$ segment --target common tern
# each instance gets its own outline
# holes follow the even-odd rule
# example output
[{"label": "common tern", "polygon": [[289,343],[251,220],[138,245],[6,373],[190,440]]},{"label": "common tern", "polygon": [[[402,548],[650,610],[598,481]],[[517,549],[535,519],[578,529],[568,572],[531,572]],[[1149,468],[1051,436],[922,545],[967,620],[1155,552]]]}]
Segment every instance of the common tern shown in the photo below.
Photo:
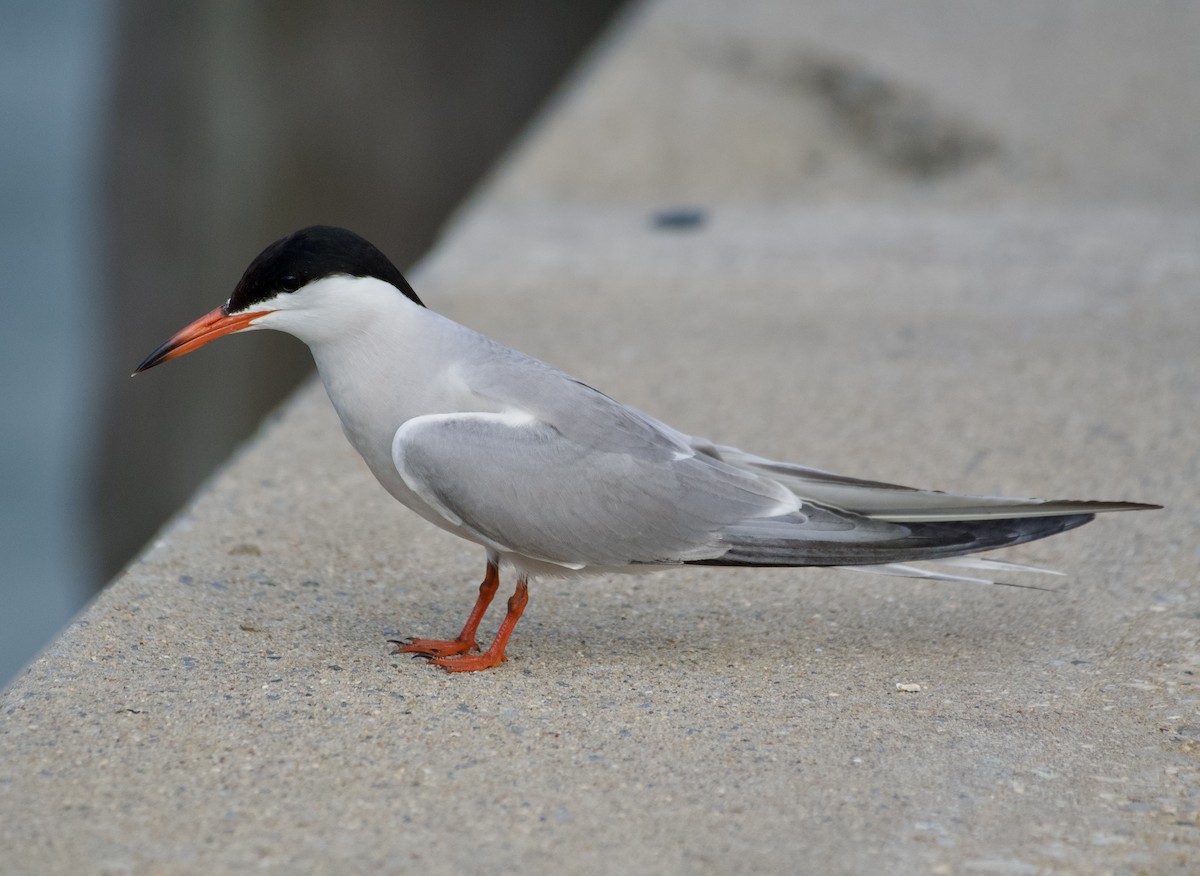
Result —
[{"label": "common tern", "polygon": [[[139,364],[134,375],[231,333],[268,328],[288,332],[308,344],[346,436],[387,492],[424,519],[486,549],[486,574],[467,622],[455,639],[398,641],[398,652],[420,655],[450,672],[491,668],[504,661],[507,641],[528,602],[528,578],[623,571],[682,565],[846,567],[908,576],[989,582],[908,565],[914,561],[951,562],[990,570],[1023,568],[964,555],[1025,543],[1079,527],[1100,512],[1158,508],[1142,503],[1022,499],[960,495],[853,478],[762,457],[682,433],[536,359],[521,354],[426,308],[398,269],[372,244],[346,229],[314,225],[273,243],[252,261],[227,301],[177,333]],[[514,566],[518,581],[491,647],[479,654],[475,632],[498,588],[500,565]]]}]

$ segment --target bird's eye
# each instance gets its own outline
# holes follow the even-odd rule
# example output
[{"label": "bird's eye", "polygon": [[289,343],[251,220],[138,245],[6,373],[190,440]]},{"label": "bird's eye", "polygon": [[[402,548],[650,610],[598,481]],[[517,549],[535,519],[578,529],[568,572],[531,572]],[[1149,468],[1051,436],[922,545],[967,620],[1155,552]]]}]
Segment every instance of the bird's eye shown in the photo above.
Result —
[{"label": "bird's eye", "polygon": [[293,293],[301,286],[299,279],[293,276],[285,276],[280,280],[279,285],[280,290],[286,293]]}]

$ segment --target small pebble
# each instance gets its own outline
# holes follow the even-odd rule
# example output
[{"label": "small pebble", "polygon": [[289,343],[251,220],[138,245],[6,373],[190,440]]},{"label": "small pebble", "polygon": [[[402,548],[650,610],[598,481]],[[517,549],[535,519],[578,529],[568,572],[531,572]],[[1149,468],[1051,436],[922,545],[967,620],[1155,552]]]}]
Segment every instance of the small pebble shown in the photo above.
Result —
[{"label": "small pebble", "polygon": [[671,230],[675,231],[699,229],[705,224],[707,217],[703,210],[694,208],[673,208],[660,211],[653,216],[652,223],[655,228],[663,230]]}]

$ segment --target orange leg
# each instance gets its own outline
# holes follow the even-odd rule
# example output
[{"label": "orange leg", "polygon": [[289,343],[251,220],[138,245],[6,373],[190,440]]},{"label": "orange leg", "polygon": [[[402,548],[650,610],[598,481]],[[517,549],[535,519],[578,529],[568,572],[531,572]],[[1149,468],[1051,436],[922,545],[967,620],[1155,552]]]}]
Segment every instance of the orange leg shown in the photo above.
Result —
[{"label": "orange leg", "polygon": [[443,640],[416,638],[403,641],[393,641],[398,647],[394,653],[410,653],[416,655],[430,657],[440,657],[464,654],[471,650],[480,650],[475,638],[475,633],[499,586],[498,558],[489,553],[484,579],[479,587],[479,596],[462,630],[455,640]]},{"label": "orange leg", "polygon": [[508,601],[507,613],[498,630],[495,638],[487,651],[481,654],[463,654],[456,656],[436,656],[429,662],[451,672],[475,671],[495,667],[506,660],[504,652],[510,636],[528,602],[528,593],[526,576],[522,573],[518,579],[514,593]]}]

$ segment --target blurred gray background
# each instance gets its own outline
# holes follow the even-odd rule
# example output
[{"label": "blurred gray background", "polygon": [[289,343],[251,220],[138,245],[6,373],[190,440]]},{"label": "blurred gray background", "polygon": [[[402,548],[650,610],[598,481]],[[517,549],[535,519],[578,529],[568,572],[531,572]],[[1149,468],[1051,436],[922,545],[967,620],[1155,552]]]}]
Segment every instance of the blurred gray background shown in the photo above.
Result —
[{"label": "blurred gray background", "polygon": [[4,316],[0,323],[0,558],[0,687],[19,670],[95,591],[114,575],[311,367],[306,349],[288,337],[268,335],[130,382],[128,374],[141,358],[182,325],[225,300],[243,267],[265,244],[307,223],[352,226],[405,268],[431,244],[441,223],[487,170],[621,5],[617,0],[410,0],[406,2],[154,2],[150,0],[6,0],[0,3],[0,293]]}]

